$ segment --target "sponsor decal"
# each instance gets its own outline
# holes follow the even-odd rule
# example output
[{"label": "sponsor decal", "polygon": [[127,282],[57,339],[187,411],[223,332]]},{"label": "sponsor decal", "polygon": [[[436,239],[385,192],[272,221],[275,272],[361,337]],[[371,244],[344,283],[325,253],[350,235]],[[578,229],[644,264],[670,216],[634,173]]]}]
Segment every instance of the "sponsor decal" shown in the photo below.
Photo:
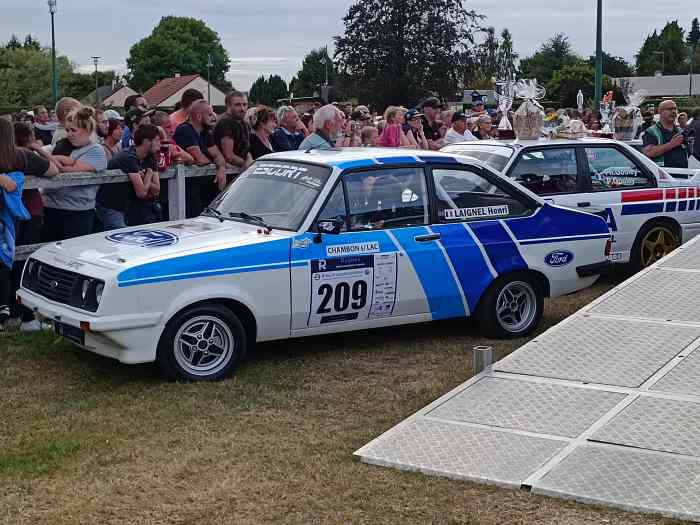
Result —
[{"label": "sponsor decal", "polygon": [[255,164],[250,175],[260,177],[271,177],[283,179],[314,189],[318,189],[322,186],[324,181],[320,178],[314,176],[309,172],[309,168],[303,166],[280,163],[260,162]]},{"label": "sponsor decal", "polygon": [[547,265],[555,267],[565,266],[566,265],[573,261],[574,257],[573,253],[566,250],[558,250],[552,252],[545,256],[544,260]]},{"label": "sponsor decal", "polygon": [[379,242],[374,240],[374,242],[358,243],[339,245],[326,246],[326,255],[329,257],[338,257],[352,255],[371,253],[375,253],[380,251]]},{"label": "sponsor decal", "polygon": [[105,237],[109,241],[117,243],[146,247],[158,247],[172,245],[178,243],[178,237],[170,232],[159,230],[152,230],[140,229],[112,234]]},{"label": "sponsor decal", "polygon": [[501,205],[499,206],[488,206],[468,208],[450,209],[444,210],[444,217],[449,220],[473,218],[483,217],[502,216],[509,214],[509,205]]}]

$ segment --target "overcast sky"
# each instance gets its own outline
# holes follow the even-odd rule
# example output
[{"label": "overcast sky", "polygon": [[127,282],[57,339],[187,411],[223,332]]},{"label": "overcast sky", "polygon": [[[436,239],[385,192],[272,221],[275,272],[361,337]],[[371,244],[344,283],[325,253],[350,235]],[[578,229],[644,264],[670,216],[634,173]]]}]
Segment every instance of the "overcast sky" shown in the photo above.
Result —
[{"label": "overcast sky", "polygon": [[[100,55],[100,69],[124,70],[130,46],[149,34],[162,16],[171,15],[197,17],[218,33],[231,58],[231,67],[228,77],[237,88],[247,90],[258,75],[278,74],[288,80],[297,72],[306,53],[311,49],[332,44],[332,37],[343,32],[342,19],[353,0],[119,0],[57,0],[56,35],[58,50],[86,71],[93,71],[91,56]],[[588,57],[595,50],[595,0],[466,0],[465,6],[487,16],[485,24],[494,26],[499,33],[506,26],[513,34],[516,52],[523,56],[530,54],[555,33],[562,32],[569,36],[575,51]],[[676,18],[687,31],[693,17],[700,16],[700,0],[605,0],[604,5],[604,51],[632,60],[647,34]],[[50,19],[46,0],[0,0],[3,6],[0,22],[0,41],[7,41],[12,33],[22,37],[29,32],[46,45],[50,45]]]}]

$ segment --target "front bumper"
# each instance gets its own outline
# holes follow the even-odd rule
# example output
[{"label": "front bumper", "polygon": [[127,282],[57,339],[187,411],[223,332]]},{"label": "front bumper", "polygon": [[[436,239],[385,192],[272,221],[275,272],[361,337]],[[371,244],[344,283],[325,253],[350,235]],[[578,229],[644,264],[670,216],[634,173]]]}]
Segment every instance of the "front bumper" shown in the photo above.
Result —
[{"label": "front bumper", "polygon": [[33,312],[38,318],[59,322],[85,331],[85,345],[78,345],[87,350],[128,364],[151,362],[155,360],[158,340],[163,328],[161,324],[162,313],[140,313],[106,316],[99,316],[50,301],[43,297],[22,287],[17,293],[18,301]]},{"label": "front bumper", "polygon": [[611,271],[612,265],[611,261],[607,260],[596,263],[576,267],[576,271],[579,277],[581,278],[594,276],[605,275]]}]

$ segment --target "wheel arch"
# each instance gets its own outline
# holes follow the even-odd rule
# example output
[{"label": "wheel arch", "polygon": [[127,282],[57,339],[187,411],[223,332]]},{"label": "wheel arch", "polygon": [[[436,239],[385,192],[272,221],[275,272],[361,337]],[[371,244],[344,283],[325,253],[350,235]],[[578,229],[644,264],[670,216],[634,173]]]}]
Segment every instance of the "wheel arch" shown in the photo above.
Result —
[{"label": "wheel arch", "polygon": [[543,296],[546,298],[550,297],[551,289],[549,280],[544,273],[536,269],[525,268],[517,269],[504,273],[500,274],[492,280],[484,290],[478,300],[476,306],[475,311],[477,310],[483,301],[488,291],[495,283],[504,278],[516,275],[524,275],[533,278],[540,286],[543,292]]},{"label": "wheel arch", "polygon": [[640,233],[643,229],[652,225],[659,224],[665,224],[671,227],[677,235],[679,240],[682,242],[682,229],[681,225],[675,218],[668,216],[662,216],[660,217],[654,217],[649,219],[643,223],[639,229],[634,242],[636,244],[640,237]]}]

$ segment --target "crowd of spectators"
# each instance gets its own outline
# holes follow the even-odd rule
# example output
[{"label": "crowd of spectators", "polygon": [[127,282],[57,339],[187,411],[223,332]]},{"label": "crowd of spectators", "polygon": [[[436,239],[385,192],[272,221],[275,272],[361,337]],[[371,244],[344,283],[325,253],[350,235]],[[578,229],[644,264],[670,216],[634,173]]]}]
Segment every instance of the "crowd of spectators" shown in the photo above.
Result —
[{"label": "crowd of spectators", "polygon": [[[123,115],[113,109],[91,108],[72,98],[62,98],[57,103],[52,116],[44,105],[33,108],[30,119],[0,120],[0,174],[20,172],[27,176],[52,177],[72,173],[120,170],[128,176],[127,182],[98,185],[83,185],[19,191],[17,181],[8,175],[0,175],[0,185],[5,195],[3,233],[11,233],[17,245],[60,240],[96,232],[167,220],[167,186],[160,184],[159,173],[178,163],[201,166],[215,164],[215,177],[187,178],[186,183],[186,216],[192,217],[200,214],[233,177],[226,174],[227,166],[244,170],[256,159],[271,152],[348,147],[383,147],[437,150],[449,143],[500,138],[498,125],[503,115],[486,108],[483,102],[476,101],[469,112],[446,110],[437,98],[428,98],[414,108],[388,106],[381,117],[363,105],[319,105],[301,114],[290,105],[275,109],[265,106],[250,107],[245,93],[233,91],[226,95],[224,112],[218,116],[199,90],[186,89],[174,113],[152,110],[143,95],[134,95],[125,99]],[[0,264],[0,324],[9,314],[20,315],[29,324],[32,316],[10,307],[9,297],[18,284],[21,265],[15,264],[13,268]],[[556,110],[546,109],[549,116],[563,111],[592,130],[600,129],[600,115],[587,110],[580,114],[575,110]],[[11,217],[8,194],[19,198],[30,215],[19,220]],[[698,111],[689,125],[686,113],[677,114],[678,132],[700,126]],[[645,115],[644,131],[656,123]],[[666,147],[657,146],[654,152],[666,151]],[[665,121],[677,115],[668,113]]]}]

